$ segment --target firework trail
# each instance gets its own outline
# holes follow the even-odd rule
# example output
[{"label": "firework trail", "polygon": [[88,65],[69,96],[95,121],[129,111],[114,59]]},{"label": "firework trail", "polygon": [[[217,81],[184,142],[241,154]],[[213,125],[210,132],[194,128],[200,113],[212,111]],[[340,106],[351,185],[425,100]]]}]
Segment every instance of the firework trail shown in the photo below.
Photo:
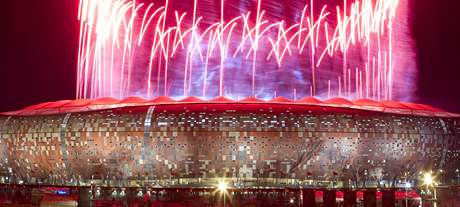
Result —
[{"label": "firework trail", "polygon": [[353,98],[389,99],[409,96],[412,80],[404,77],[411,77],[413,66],[411,44],[404,29],[407,5],[397,0],[366,0],[350,2],[330,3],[318,1],[218,0],[153,1],[119,0],[81,0],[79,8],[80,34],[77,82],[77,98],[94,98],[108,96],[122,98],[135,95],[150,98],[161,95],[176,97],[193,95],[205,98],[217,96],[237,97],[256,96],[260,98],[270,98],[275,94],[293,98],[310,95],[324,97],[339,96]]}]

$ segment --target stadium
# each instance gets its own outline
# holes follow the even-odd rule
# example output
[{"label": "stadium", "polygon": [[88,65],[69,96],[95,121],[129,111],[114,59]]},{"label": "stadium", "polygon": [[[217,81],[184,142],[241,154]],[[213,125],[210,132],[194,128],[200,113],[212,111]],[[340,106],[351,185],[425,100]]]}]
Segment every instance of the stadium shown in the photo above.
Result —
[{"label": "stadium", "polygon": [[[417,7],[429,4],[407,0],[279,0],[75,0],[37,3],[14,1],[13,6],[4,6],[10,14],[5,28],[14,31],[7,41],[0,89],[5,100],[0,102],[0,206],[66,206],[233,207],[278,206],[365,207],[460,207],[460,116],[457,104],[443,99],[455,97],[455,61],[449,62],[449,55],[456,54],[458,48],[447,50],[452,41],[442,36],[425,36],[435,33],[452,34],[432,26],[451,26],[448,21],[436,20],[435,16],[449,17],[447,10],[430,6],[424,11]],[[419,103],[433,104],[441,109]],[[433,5],[447,5],[436,1]]]},{"label": "stadium", "polygon": [[444,185],[458,185],[460,160],[460,116],[427,105],[392,101],[374,101],[366,99],[351,101],[339,97],[323,101],[310,97],[294,101],[281,97],[266,101],[252,97],[236,101],[221,97],[206,101],[191,97],[176,101],[166,97],[158,97],[150,101],[135,96],[124,99],[104,98],[93,100],[66,100],[39,104],[16,111],[2,113],[0,118],[1,146],[0,181],[4,184],[16,184],[91,187],[93,194],[96,186],[111,189],[133,189],[144,193],[153,189],[210,190],[224,182],[233,190],[270,189],[368,189],[394,189],[421,185],[418,178],[428,170],[436,175]]}]

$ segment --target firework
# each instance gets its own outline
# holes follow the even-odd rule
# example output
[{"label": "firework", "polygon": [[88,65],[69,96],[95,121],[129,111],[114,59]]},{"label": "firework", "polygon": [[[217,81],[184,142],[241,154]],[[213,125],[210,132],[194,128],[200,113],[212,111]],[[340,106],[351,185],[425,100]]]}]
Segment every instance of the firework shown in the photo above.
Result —
[{"label": "firework", "polygon": [[80,0],[79,19],[81,24],[78,65],[77,98],[94,98],[108,96],[121,98],[134,95],[150,98],[161,95],[172,96],[198,96],[203,98],[215,96],[243,97],[247,96],[270,97],[275,94],[293,97],[310,95],[327,97],[338,96],[353,98],[392,99],[394,95],[395,70],[400,70],[395,63],[394,29],[400,4],[399,0],[366,0],[333,4],[310,0],[309,2],[289,1],[209,0],[201,0],[174,2],[170,1],[98,0]]}]

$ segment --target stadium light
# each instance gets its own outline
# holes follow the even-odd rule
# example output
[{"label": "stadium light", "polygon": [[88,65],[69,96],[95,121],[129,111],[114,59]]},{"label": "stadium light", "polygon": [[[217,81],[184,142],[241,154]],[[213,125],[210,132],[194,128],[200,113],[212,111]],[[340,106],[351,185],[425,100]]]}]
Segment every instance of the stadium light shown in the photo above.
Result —
[{"label": "stadium light", "polygon": [[228,187],[228,183],[227,183],[223,181],[219,181],[218,185],[217,186],[217,190],[222,193],[225,193],[226,192]]},{"label": "stadium light", "polygon": [[424,185],[428,186],[426,187],[430,186],[433,186],[435,184],[434,179],[434,178],[430,172],[425,172],[427,173],[424,173],[423,177],[423,181]]}]

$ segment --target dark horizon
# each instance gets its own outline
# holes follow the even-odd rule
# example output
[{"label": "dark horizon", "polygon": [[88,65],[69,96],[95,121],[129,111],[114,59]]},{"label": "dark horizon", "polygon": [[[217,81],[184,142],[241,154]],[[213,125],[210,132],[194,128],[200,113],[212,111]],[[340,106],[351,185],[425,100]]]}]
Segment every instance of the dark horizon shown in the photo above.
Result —
[{"label": "dark horizon", "polygon": [[[9,1],[2,6],[1,20],[3,28],[0,66],[1,70],[0,83],[0,92],[2,96],[0,103],[0,111],[8,111],[18,109],[41,102],[75,98],[76,67],[78,46],[79,24],[77,20],[78,1],[46,0],[47,1],[30,0],[28,1]],[[455,11],[456,6],[449,0],[436,1],[424,0],[411,0],[413,4],[413,18],[412,31],[416,46],[418,71],[416,97],[413,101],[438,107],[448,111],[460,113],[460,92],[456,91],[460,86],[457,81],[460,76],[460,63],[456,59],[459,43],[460,29],[459,25],[460,13]]]}]

